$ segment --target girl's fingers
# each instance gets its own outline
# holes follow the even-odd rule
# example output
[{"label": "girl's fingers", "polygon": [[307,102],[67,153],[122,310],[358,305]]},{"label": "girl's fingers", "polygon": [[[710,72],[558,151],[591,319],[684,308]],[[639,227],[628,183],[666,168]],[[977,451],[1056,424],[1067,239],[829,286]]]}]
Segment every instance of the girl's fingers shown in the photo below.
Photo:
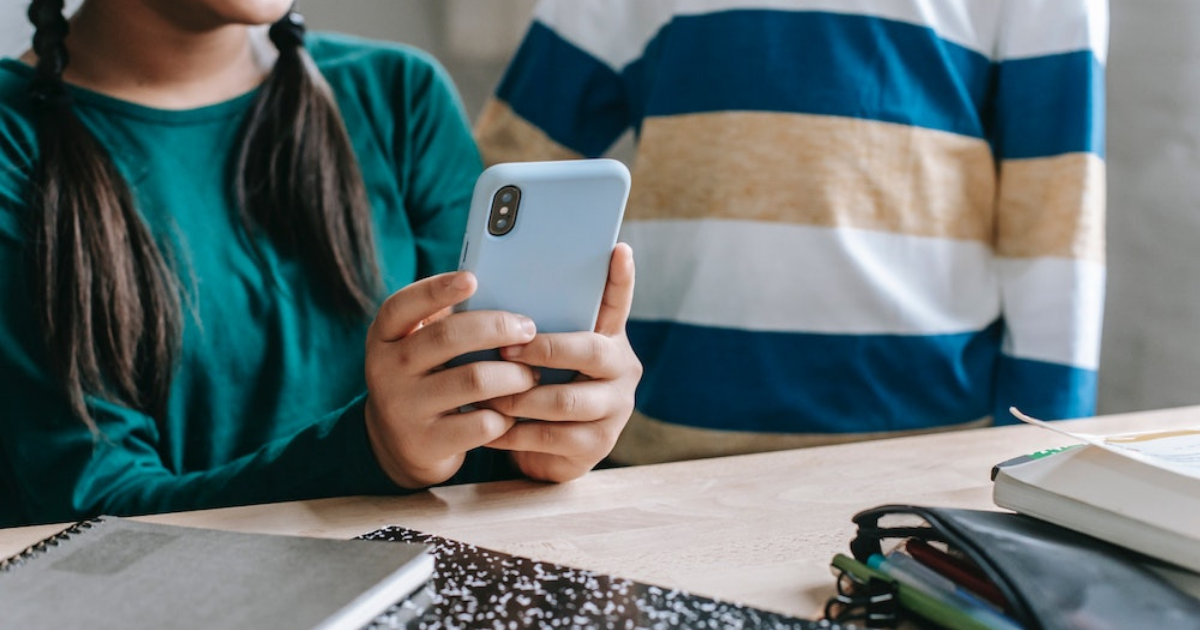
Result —
[{"label": "girl's fingers", "polygon": [[451,412],[465,406],[497,398],[503,398],[531,390],[537,383],[537,375],[533,368],[515,363],[496,361],[480,361],[439,371],[425,378],[422,390],[422,403],[444,412]]},{"label": "girl's fingers", "polygon": [[[468,272],[445,274],[414,283],[390,297],[382,305],[368,335],[366,375],[370,394],[366,411],[368,434],[377,458],[394,481],[406,487],[420,487],[446,481],[461,465],[466,452],[483,445],[509,450],[522,471],[541,480],[564,481],[581,475],[611,448],[627,417],[641,367],[623,333],[632,303],[634,276],[632,250],[622,243],[614,248],[595,332],[537,335],[532,321],[520,315],[494,311],[455,313],[450,309],[475,293],[477,280]],[[539,387],[534,366],[575,370],[594,380]],[[445,367],[456,356],[500,347],[507,361],[484,361]],[[457,410],[472,403],[480,407],[462,414]],[[541,418],[549,421],[514,421],[515,417]]]},{"label": "girl's fingers", "polygon": [[452,455],[466,452],[500,439],[511,430],[516,421],[512,418],[490,409],[478,409],[467,412],[446,414],[439,419],[427,454],[439,459]]},{"label": "girl's fingers", "polygon": [[456,357],[467,353],[526,343],[534,339],[537,330],[534,322],[525,316],[499,311],[471,311],[454,314],[431,321],[395,344],[396,364],[405,374],[420,374],[439,368]]},{"label": "girl's fingers", "polygon": [[530,478],[557,483],[567,482],[580,477],[587,473],[595,464],[588,459],[570,458],[549,454],[533,452],[513,452],[512,456],[521,471]]},{"label": "girl's fingers", "polygon": [[597,320],[595,332],[608,336],[614,336],[624,334],[633,299],[635,276],[633,253],[629,245],[618,242],[611,257],[608,278]]},{"label": "girl's fingers", "polygon": [[418,324],[417,328],[421,328],[450,315],[453,313],[452,307],[446,307],[431,316],[424,319]]},{"label": "girl's fingers", "polygon": [[369,331],[369,339],[378,341],[389,342],[403,338],[415,329],[424,321],[435,317],[442,311],[470,297],[476,289],[476,279],[468,272],[453,272],[425,278],[411,284],[388,297],[381,306]]},{"label": "girl's fingers", "polygon": [[538,453],[569,458],[590,458],[610,444],[610,423],[602,422],[546,422],[525,420],[527,421],[515,421],[510,430],[485,445],[491,448],[527,453]]},{"label": "girl's fingers", "polygon": [[491,410],[481,409],[463,413],[447,414],[435,420],[436,424],[422,436],[409,435],[407,440],[384,440],[374,434],[372,424],[368,420],[368,433],[372,441],[372,447],[381,466],[393,481],[403,487],[415,489],[441,483],[452,477],[461,466],[467,452],[502,437],[513,426],[513,419]]},{"label": "girl's fingers", "polygon": [[501,354],[504,359],[534,366],[574,370],[596,379],[616,379],[633,368],[634,359],[631,352],[624,352],[628,345],[622,341],[594,333],[550,333],[536,336],[529,343],[501,348]]},{"label": "girl's fingers", "polygon": [[536,419],[554,422],[591,421],[617,414],[622,400],[610,382],[597,380],[536,387],[527,391],[487,401],[486,406],[511,417]]}]

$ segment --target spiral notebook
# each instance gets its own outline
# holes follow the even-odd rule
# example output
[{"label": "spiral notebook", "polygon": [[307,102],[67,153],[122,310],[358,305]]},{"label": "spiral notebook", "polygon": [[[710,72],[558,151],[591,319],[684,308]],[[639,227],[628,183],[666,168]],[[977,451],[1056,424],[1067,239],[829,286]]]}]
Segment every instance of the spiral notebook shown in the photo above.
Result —
[{"label": "spiral notebook", "polygon": [[76,525],[0,563],[0,626],[16,628],[86,628],[90,630],[135,630],[143,628],[220,628],[357,630],[399,602],[418,592],[431,578],[435,561],[428,545],[241,533],[147,523],[119,518],[105,517]]}]

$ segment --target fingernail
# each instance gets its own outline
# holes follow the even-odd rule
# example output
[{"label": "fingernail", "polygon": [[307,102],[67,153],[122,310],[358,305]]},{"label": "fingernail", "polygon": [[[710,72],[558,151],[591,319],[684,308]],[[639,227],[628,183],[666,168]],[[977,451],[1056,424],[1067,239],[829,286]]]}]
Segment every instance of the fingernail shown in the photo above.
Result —
[{"label": "fingernail", "polygon": [[465,290],[470,287],[470,278],[465,274],[457,273],[450,278],[447,284],[447,288],[457,292]]},{"label": "fingernail", "polygon": [[536,326],[532,319],[527,318],[523,318],[523,320],[521,323],[521,328],[525,335],[529,337],[533,337],[536,333]]},{"label": "fingernail", "polygon": [[506,359],[510,359],[515,358],[521,355],[523,351],[523,346],[509,346],[502,349],[502,354]]}]

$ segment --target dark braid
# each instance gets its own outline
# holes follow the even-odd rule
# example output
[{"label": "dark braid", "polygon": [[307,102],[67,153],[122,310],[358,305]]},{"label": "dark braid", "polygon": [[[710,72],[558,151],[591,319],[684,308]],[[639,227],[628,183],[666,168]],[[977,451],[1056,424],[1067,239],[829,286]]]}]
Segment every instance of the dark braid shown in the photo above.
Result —
[{"label": "dark braid", "polygon": [[45,340],[50,370],[63,387],[74,412],[94,429],[95,425],[84,396],[98,395],[159,418],[164,416],[179,335],[180,307],[175,277],[135,207],[129,187],[102,146],[75,114],[62,75],[68,61],[65,40],[68,30],[61,0],[33,0],[27,13],[35,28],[33,50],[39,57],[31,90],[37,122],[40,157],[35,168],[30,227],[31,284],[38,321]]},{"label": "dark braid", "polygon": [[361,173],[334,98],[304,47],[305,24],[299,14],[292,12],[271,26],[269,34],[280,55],[256,99],[246,125],[234,174],[235,192],[246,228],[262,228],[284,255],[303,259],[310,274],[335,311],[360,319],[373,314],[382,291],[374,241],[370,209]]},{"label": "dark braid", "polygon": [[62,80],[62,74],[69,60],[65,42],[69,29],[69,23],[63,14],[63,1],[32,2],[28,10],[27,16],[36,29],[33,38],[33,49],[37,56],[36,76],[30,89],[38,105],[37,112],[43,114],[49,114],[69,105],[70,96]]}]

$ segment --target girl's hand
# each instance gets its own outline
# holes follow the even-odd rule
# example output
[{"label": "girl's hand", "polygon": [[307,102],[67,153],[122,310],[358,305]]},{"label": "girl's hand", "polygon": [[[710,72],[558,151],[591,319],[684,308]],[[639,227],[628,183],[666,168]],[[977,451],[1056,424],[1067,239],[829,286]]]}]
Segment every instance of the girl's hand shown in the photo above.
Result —
[{"label": "girl's hand", "polygon": [[488,443],[488,447],[510,450],[517,465],[529,477],[550,481],[565,481],[579,477],[591,469],[612,450],[633,409],[635,390],[643,370],[624,333],[634,291],[634,267],[632,250],[623,242],[615,248],[611,259],[608,279],[595,330],[591,333],[563,333],[538,335],[529,343],[512,344],[502,349],[502,356],[515,364],[575,370],[581,374],[570,384],[541,386],[488,401],[486,406],[508,418],[537,418],[512,424],[507,431]]},{"label": "girl's hand", "polygon": [[368,395],[365,410],[367,432],[375,457],[392,480],[402,487],[420,488],[448,480],[461,466],[467,451],[499,439],[515,424],[511,416],[492,409],[479,409],[459,414],[459,408],[475,402],[527,392],[537,383],[534,370],[525,364],[502,361],[482,361],[451,368],[443,367],[450,359],[471,351],[525,344],[536,338],[533,320],[512,313],[481,311],[450,314],[450,307],[472,296],[477,286],[473,275],[464,271],[425,278],[395,293],[384,302],[368,332],[365,367]]}]

